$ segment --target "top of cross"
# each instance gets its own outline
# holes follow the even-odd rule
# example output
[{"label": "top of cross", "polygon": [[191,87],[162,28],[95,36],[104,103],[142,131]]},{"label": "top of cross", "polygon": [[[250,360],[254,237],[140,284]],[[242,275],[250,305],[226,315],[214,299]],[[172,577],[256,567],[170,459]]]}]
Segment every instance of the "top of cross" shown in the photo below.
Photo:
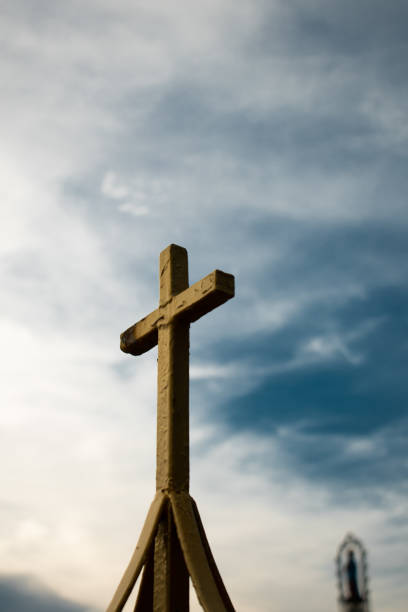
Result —
[{"label": "top of cross", "polygon": [[160,296],[159,307],[121,334],[121,351],[135,355],[140,355],[154,347],[158,342],[158,331],[159,327],[166,325],[178,318],[182,319],[189,323],[193,322],[234,296],[234,276],[218,270],[212,272],[192,286],[188,287],[188,261],[186,249],[171,243],[160,255]]}]

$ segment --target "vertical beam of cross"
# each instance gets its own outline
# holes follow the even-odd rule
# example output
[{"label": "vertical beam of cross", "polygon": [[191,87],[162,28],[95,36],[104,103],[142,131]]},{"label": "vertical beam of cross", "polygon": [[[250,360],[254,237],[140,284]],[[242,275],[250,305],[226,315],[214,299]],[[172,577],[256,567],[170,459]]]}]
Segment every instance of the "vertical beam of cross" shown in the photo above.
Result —
[{"label": "vertical beam of cross", "polygon": [[[189,485],[189,322],[164,316],[158,322],[158,346],[157,445],[156,489],[164,491],[173,490],[188,491]],[[171,509],[169,506],[167,512],[160,522],[155,542],[154,585],[153,606],[154,612],[185,610],[189,610],[189,578],[179,546]],[[183,248],[175,245],[171,245],[160,254],[160,292],[159,309],[164,314],[173,297],[188,288],[188,266],[187,251]]]},{"label": "vertical beam of cross", "polygon": [[[188,491],[189,486],[189,319],[164,316],[158,323],[158,383],[157,406],[157,459],[156,486],[157,490],[165,490]],[[188,288],[188,262],[186,249],[175,245],[170,245],[160,254],[160,309],[165,311],[172,298]]]}]

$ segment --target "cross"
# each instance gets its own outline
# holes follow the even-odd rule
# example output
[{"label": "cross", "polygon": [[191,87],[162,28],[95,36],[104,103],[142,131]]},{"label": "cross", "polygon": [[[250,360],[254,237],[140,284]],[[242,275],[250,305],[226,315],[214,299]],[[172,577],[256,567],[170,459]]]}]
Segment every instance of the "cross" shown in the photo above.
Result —
[{"label": "cross", "polygon": [[189,330],[190,324],[234,296],[234,277],[219,270],[214,271],[190,287],[188,283],[188,266],[187,251],[182,247],[172,244],[160,253],[160,307],[121,334],[121,350],[138,356],[158,344],[157,432],[157,455],[156,488],[163,491],[169,490],[188,491],[189,487]]},{"label": "cross", "polygon": [[196,504],[189,494],[189,332],[190,324],[234,296],[234,277],[219,270],[214,271],[189,287],[187,250],[172,243],[160,255],[160,296],[158,308],[121,334],[121,350],[137,356],[158,345],[157,430],[156,496],[151,506],[134,553],[106,612],[120,612],[126,603],[142,569],[143,573],[134,612],[189,612],[189,576],[191,576],[199,601],[206,612],[235,612],[212,555]]}]

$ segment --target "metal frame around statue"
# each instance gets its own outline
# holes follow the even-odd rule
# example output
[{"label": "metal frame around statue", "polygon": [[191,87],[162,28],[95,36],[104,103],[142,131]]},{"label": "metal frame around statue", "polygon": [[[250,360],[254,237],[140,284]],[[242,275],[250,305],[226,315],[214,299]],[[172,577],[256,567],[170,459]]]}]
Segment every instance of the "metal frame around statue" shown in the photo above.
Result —
[{"label": "metal frame around statue", "polygon": [[212,555],[196,504],[189,494],[189,328],[191,323],[234,296],[234,276],[216,270],[189,288],[187,251],[180,246],[170,245],[160,255],[160,299],[159,308],[121,334],[121,350],[138,356],[158,344],[157,442],[156,496],[150,508],[135,551],[106,612],[120,612],[125,605],[143,569],[134,612],[189,612],[189,577],[191,577],[200,605],[208,612],[233,612],[234,609]]},{"label": "metal frame around statue", "polygon": [[[335,559],[339,596],[339,603],[342,609],[348,612],[368,612],[369,607],[368,567],[366,550],[361,541],[352,534],[348,533],[340,545]],[[354,560],[356,572],[356,587],[353,587],[347,584],[348,578],[346,577],[347,569],[347,565],[346,561],[347,557]],[[357,587],[357,593],[352,592]]]}]

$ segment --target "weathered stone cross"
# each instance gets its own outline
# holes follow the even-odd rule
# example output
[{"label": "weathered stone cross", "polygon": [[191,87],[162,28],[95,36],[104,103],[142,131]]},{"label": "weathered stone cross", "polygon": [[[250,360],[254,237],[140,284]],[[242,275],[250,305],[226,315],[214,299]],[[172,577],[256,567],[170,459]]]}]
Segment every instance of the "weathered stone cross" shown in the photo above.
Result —
[{"label": "weathered stone cross", "polygon": [[136,549],[127,569],[107,610],[111,612],[122,610],[142,569],[144,569],[134,612],[185,612],[189,610],[189,574],[192,579],[201,605],[209,612],[230,612],[234,610],[211,553],[195,502],[189,495],[189,328],[191,323],[234,296],[234,276],[216,270],[192,286],[188,287],[188,271],[187,250],[176,245],[170,245],[160,254],[160,297],[159,308],[121,334],[121,350],[138,356],[158,344],[157,446],[156,497],[151,506]]}]

